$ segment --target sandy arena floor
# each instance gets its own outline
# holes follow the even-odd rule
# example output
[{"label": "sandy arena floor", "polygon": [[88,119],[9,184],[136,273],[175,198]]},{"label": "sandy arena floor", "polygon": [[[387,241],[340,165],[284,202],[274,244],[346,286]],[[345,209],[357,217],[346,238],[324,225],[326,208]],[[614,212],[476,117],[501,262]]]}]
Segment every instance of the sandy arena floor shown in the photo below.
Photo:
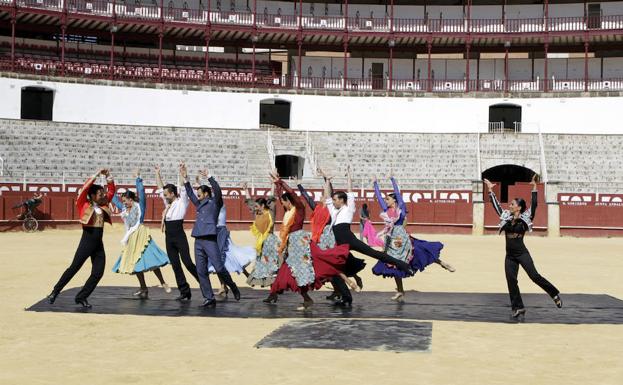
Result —
[{"label": "sandy arena floor", "polygon": [[[70,261],[80,236],[80,230],[48,230],[37,234],[0,233],[0,293],[2,297],[0,315],[0,384],[237,384],[254,385],[339,383],[358,384],[572,384],[595,385],[623,383],[623,325],[570,325],[508,324],[434,321],[431,353],[402,353],[323,350],[257,349],[253,345],[288,320],[281,319],[235,319],[199,317],[158,317],[26,312],[25,309],[46,295]],[[540,273],[552,281],[564,293],[607,294],[623,300],[623,283],[621,279],[623,239],[529,238],[527,242]],[[430,235],[421,238],[445,242],[443,258],[455,266],[458,272],[451,274],[434,265],[404,283],[407,290],[451,292],[507,292],[503,269],[503,237],[442,236]],[[131,286],[137,284],[134,277],[117,275],[109,271],[120,250],[121,228],[106,229],[107,271],[100,285]],[[386,290],[389,301],[394,281],[372,276],[368,268],[364,274],[365,290]],[[539,289],[521,271],[520,284],[523,293],[540,293]],[[67,287],[82,286],[90,268],[89,262]],[[249,232],[234,232],[233,239],[238,244],[252,244]],[[166,280],[174,285],[173,273],[168,266],[164,271]],[[164,235],[152,230],[158,245],[164,245]],[[149,275],[149,284],[156,285],[155,276]],[[244,284],[244,277],[234,277],[238,283]],[[417,292],[409,292],[406,296],[418,296]]]}]

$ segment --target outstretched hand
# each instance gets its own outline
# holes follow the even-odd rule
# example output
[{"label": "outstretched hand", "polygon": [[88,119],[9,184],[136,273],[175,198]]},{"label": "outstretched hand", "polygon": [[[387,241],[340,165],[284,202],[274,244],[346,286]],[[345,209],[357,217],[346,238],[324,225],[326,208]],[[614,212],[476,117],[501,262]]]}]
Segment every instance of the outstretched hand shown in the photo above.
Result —
[{"label": "outstretched hand", "polygon": [[179,166],[179,171],[181,176],[186,180],[188,179],[188,173],[186,164],[183,162],[181,162]]},{"label": "outstretched hand", "polygon": [[487,179],[486,178],[483,180],[489,191],[490,192],[492,192],[494,187],[497,185],[495,184],[494,184]]},{"label": "outstretched hand", "polygon": [[537,179],[538,175],[536,173],[534,174],[533,175],[530,183],[535,189],[537,185]]}]

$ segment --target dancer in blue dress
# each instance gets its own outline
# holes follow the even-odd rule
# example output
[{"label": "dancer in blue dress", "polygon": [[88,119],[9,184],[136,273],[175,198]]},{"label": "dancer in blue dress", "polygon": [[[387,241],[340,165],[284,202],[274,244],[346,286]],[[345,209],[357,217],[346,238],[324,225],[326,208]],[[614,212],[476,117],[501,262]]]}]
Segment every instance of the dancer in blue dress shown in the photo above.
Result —
[{"label": "dancer in blue dress", "polygon": [[148,291],[143,272],[153,271],[159,280],[161,287],[168,293],[172,292],[161,274],[160,268],[170,263],[166,253],[158,247],[152,238],[147,227],[143,225],[145,213],[146,199],[144,186],[138,169],[136,175],[136,188],[138,195],[129,190],[122,194],[121,200],[115,195],[112,200],[113,205],[120,211],[126,230],[122,243],[123,247],[121,254],[113,268],[113,272],[136,275],[139,281],[140,289],[134,294],[143,299],[148,298]]},{"label": "dancer in blue dress", "polygon": [[382,210],[381,217],[386,225],[378,235],[384,242],[384,252],[395,258],[410,264],[414,273],[410,274],[391,265],[380,261],[376,263],[372,270],[373,274],[385,277],[394,277],[396,284],[396,294],[390,299],[401,303],[404,299],[404,289],[402,279],[413,276],[418,271],[422,271],[432,263],[437,263],[450,272],[455,272],[454,268],[440,259],[440,253],[444,245],[439,242],[433,242],[417,239],[409,235],[404,226],[407,213],[407,207],[394,177],[390,176],[393,188],[393,193],[388,194],[383,198],[376,178],[374,178],[374,189],[377,200]]}]

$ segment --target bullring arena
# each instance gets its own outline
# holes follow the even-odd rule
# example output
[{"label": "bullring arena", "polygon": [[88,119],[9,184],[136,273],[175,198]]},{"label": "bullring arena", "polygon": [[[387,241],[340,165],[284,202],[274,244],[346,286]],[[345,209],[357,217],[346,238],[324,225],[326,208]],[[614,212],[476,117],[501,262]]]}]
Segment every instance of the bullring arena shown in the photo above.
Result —
[{"label": "bullring arena", "polygon": [[[0,383],[5,384],[297,384],[350,382],[365,384],[620,384],[623,377],[623,287],[621,280],[623,237],[623,134],[620,118],[623,96],[623,2],[507,1],[246,1],[0,0],[0,285]],[[178,245],[188,239],[188,260]],[[151,273],[160,268],[166,287]],[[515,292],[513,267],[523,299]],[[208,263],[218,274],[206,274]],[[146,286],[138,286],[144,271]]]}]

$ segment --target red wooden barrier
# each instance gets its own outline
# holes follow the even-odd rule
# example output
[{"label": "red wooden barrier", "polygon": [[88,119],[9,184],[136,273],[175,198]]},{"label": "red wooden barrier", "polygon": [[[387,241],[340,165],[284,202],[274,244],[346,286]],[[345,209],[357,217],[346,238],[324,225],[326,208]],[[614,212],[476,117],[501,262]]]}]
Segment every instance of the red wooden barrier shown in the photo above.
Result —
[{"label": "red wooden barrier", "polygon": [[607,194],[585,193],[573,194],[561,193],[557,196],[560,203],[560,220],[561,232],[563,235],[586,236],[623,236],[623,194]]},{"label": "red wooden barrier", "polygon": [[[409,230],[418,232],[470,233],[472,224],[472,204],[469,199],[470,193],[466,191],[431,191],[403,191],[409,212],[407,217]],[[65,186],[65,190],[72,190],[72,192],[56,192],[51,190],[62,190],[62,186],[40,185],[27,186],[28,192],[11,190],[22,190],[21,185],[17,184],[10,186],[4,185],[4,190],[0,196],[0,228],[17,228],[21,223],[14,221],[21,210],[11,208],[32,196],[33,192],[38,191],[44,194],[43,202],[37,209],[36,218],[40,220],[42,227],[52,227],[68,225],[77,225],[77,216],[74,205],[79,185]],[[247,229],[254,218],[241,196],[241,190],[236,188],[225,188],[224,199],[227,210],[228,226],[232,229]],[[155,192],[155,187],[146,186],[147,198],[146,205],[145,222],[155,226],[159,225],[164,207],[164,202]],[[380,207],[374,197],[373,191],[365,190],[364,194],[365,198],[357,198],[357,206],[359,210],[364,202],[368,204],[371,220],[380,225]],[[186,216],[187,221],[191,224],[195,217],[195,210],[189,209]],[[283,216],[283,208],[277,204],[277,224]],[[309,190],[318,201],[321,194],[321,190]],[[256,196],[262,196],[268,193],[268,189],[257,189]],[[308,222],[311,213],[308,208],[305,214]],[[354,230],[359,218],[357,213],[354,219]],[[123,191],[129,186],[118,186],[118,190]],[[120,223],[120,218],[116,216],[113,220]]]}]

